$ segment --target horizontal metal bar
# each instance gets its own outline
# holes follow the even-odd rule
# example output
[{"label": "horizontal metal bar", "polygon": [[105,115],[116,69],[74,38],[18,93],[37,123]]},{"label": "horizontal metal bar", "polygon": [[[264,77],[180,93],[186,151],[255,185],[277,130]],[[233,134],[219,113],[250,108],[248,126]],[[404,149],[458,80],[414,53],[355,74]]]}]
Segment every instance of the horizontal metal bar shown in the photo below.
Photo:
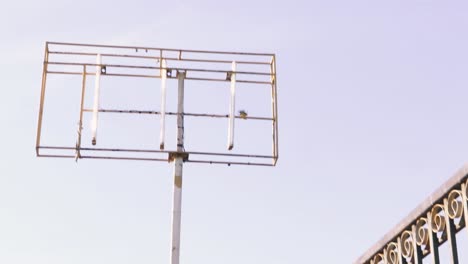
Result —
[{"label": "horizontal metal bar", "polygon": [[235,154],[217,153],[208,153],[204,152],[188,151],[190,152],[185,152],[193,155],[202,155],[221,156],[232,156],[239,157],[254,158],[273,159],[274,157],[275,156],[266,155],[262,155],[244,154]]},{"label": "horizontal metal bar", "polygon": [[[132,149],[110,148],[97,148],[81,147],[81,148],[61,146],[39,146],[38,149],[46,149],[69,150],[92,151],[98,151],[121,152],[125,152],[148,153],[164,153],[168,154],[176,151],[163,150],[143,149]],[[273,156],[264,155],[246,154],[224,153],[208,152],[187,151],[183,153],[194,155],[199,155],[220,156],[241,157],[254,158],[258,158],[271,159],[275,157]]]},{"label": "horizontal metal bar", "polygon": [[[185,80],[195,80],[210,81],[214,81],[229,82],[229,81],[224,79],[206,78],[200,78],[190,77],[186,77]],[[236,80],[237,83],[242,83],[259,84],[264,84],[271,85],[271,82],[265,81],[258,81],[240,80]]]},{"label": "horizontal metal bar", "polygon": [[49,51],[50,54],[65,55],[70,55],[89,56],[96,56],[100,53],[102,57],[115,57],[143,59],[154,59],[156,60],[160,58],[156,56],[132,55],[122,54],[103,53],[91,52],[84,52],[64,51]]},{"label": "horizontal metal bar", "polygon": [[[183,113],[184,116],[204,117],[223,118],[228,118],[229,116],[230,115],[211,114],[207,114],[189,113]],[[250,120],[248,119],[256,120],[260,120],[273,121],[273,118],[265,117],[260,117],[250,116],[242,117],[239,115],[235,115],[237,116],[233,116],[237,119],[243,119]],[[177,113],[173,113],[171,114],[177,115]]]},{"label": "horizontal metal bar", "polygon": [[[217,63],[233,63],[229,60],[215,60],[197,59],[181,58],[167,57],[163,57],[163,59],[174,61],[183,61],[194,62]],[[99,53],[103,57],[114,57],[135,58],[148,59],[159,60],[162,58],[158,56],[129,55],[121,54]],[[98,53],[81,52],[70,52],[54,51],[50,51],[50,54],[66,55],[70,55],[93,56],[97,56]],[[270,62],[248,61],[236,61],[237,64],[244,64],[265,65],[270,65]]]},{"label": "horizontal metal bar", "polygon": [[[79,66],[101,66],[121,68],[142,69],[153,69],[158,70],[163,69],[190,72],[188,71],[202,72],[223,73],[230,72],[232,71],[222,70],[201,69],[195,68],[181,68],[175,67],[167,68],[163,68],[156,66],[129,65],[113,64],[102,64],[79,62],[69,62],[49,61],[48,64],[56,65]],[[273,76],[273,73],[258,72],[240,71],[231,72],[237,74],[256,75],[269,76]]]},{"label": "horizontal metal bar", "polygon": [[161,58],[154,56],[135,55],[117,54],[106,53],[86,52],[81,52],[61,51],[49,51],[50,54],[65,55],[70,55],[89,56],[96,56],[99,54],[103,57],[116,57],[133,58],[150,59],[154,59],[156,60]]},{"label": "horizontal metal bar", "polygon": [[[198,59],[180,58],[182,59],[169,57],[164,57],[163,59],[174,61],[183,61],[196,62],[215,63],[224,63],[228,64],[232,63],[232,60],[212,60],[202,59]],[[269,65],[271,64],[267,62],[251,61],[237,61],[236,59],[236,63],[239,64],[245,64],[264,65]]]},{"label": "horizontal metal bar", "polygon": [[[82,72],[78,72],[64,71],[47,71],[47,74],[57,74],[74,75],[80,75],[84,74]],[[92,73],[87,72],[86,75],[92,75]]]},{"label": "horizontal metal bar", "polygon": [[[226,153],[208,152],[186,151],[185,151],[184,153],[186,153],[190,155],[199,155],[220,156],[239,157],[254,158],[258,158],[271,159],[275,157],[267,155],[243,154]],[[81,148],[78,150],[91,151],[104,151],[125,152],[132,152],[153,153],[172,153],[176,151],[163,150],[165,151],[159,150],[155,150],[133,149],[116,149],[96,148]]]},{"label": "horizontal metal bar", "polygon": [[[138,114],[150,114],[159,115],[160,113],[159,111],[143,110],[117,110],[103,109],[99,109],[98,112],[109,113],[119,113]],[[91,112],[94,110],[90,109],[83,109],[84,112]],[[177,113],[170,112],[172,113],[169,114],[167,111],[166,114],[170,115],[177,115]]]},{"label": "horizontal metal bar", "polygon": [[84,159],[84,158],[91,159],[100,159],[119,160],[130,160],[147,161],[163,161],[168,162],[168,159],[149,158],[130,157],[120,157],[102,156],[83,156],[82,154],[81,158]]},{"label": "horizontal metal bar", "polygon": [[45,157],[60,158],[76,158],[76,156],[72,155],[58,155],[42,154],[38,154],[37,157]]},{"label": "horizontal metal bar", "polygon": [[39,146],[40,149],[46,149],[67,150],[74,150],[95,151],[99,151],[120,152],[132,152],[153,153],[166,153],[166,154],[170,153],[170,151],[162,150],[154,150],[134,149],[124,149],[104,148],[91,148],[81,147],[81,148],[62,146]]},{"label": "horizontal metal bar", "polygon": [[198,53],[207,53],[216,54],[235,55],[268,56],[273,56],[273,53],[263,53],[241,52],[234,52],[218,51],[196,50],[177,49],[157,48],[148,47],[134,46],[125,46],[113,45],[91,44],[65,43],[66,42],[47,42],[47,46],[52,45],[70,46],[89,47],[109,48],[122,49],[135,49],[147,50],[166,51],[175,52]]},{"label": "horizontal metal bar", "polygon": [[[272,73],[260,72],[239,71],[217,70],[206,69],[190,68],[185,68],[172,67],[166,69],[171,69],[173,70],[191,72],[189,71],[202,72],[222,73],[230,72],[234,74],[239,74],[254,75],[269,76],[273,76],[273,74]],[[158,69],[159,69],[159,67],[155,67]]]},{"label": "horizontal metal bar", "polygon": [[[118,113],[139,114],[149,114],[160,115],[160,111],[142,110],[127,110],[103,109],[99,109],[98,112],[109,113]],[[210,114],[188,113],[184,113],[181,115],[185,116],[202,117],[222,118],[226,118],[230,117],[227,114],[223,115],[219,114]],[[273,118],[265,117],[258,117],[252,116],[242,117],[238,115],[234,118],[241,119],[264,120],[269,121],[271,121],[275,120]],[[167,115],[171,115],[176,116],[179,114],[175,112],[166,112]],[[83,109],[84,112],[91,112],[94,110],[90,109]]]},{"label": "horizontal metal bar", "polygon": [[153,66],[149,66],[129,65],[109,64],[84,63],[86,62],[67,62],[53,61],[49,61],[48,64],[57,65],[77,66],[102,66],[111,67],[122,68],[141,69],[155,69],[159,70],[160,68],[161,67]]},{"label": "horizontal metal bar", "polygon": [[40,146],[37,148],[42,149],[48,149],[65,150],[76,150],[76,147],[72,147],[60,146]]},{"label": "horizontal metal bar", "polygon": [[[109,73],[104,74],[107,76],[130,77],[134,77],[151,78],[160,78],[160,76],[158,75],[146,75],[128,74],[121,74]],[[82,72],[64,71],[47,71],[48,74],[55,74],[74,75],[80,75],[84,74]],[[86,75],[95,75],[95,73],[90,72],[86,72]]]},{"label": "horizontal metal bar", "polygon": [[[117,74],[107,73],[104,75],[109,76],[128,77],[132,77],[153,78],[160,78],[160,76],[158,75],[148,75],[126,74]],[[80,75],[84,74],[82,72],[64,71],[47,71],[48,74],[53,74],[74,75]],[[198,78],[186,77],[185,80],[209,81],[229,82],[228,81],[224,79],[204,78]],[[236,82],[240,83],[261,84],[266,84],[271,85],[271,82],[256,81],[240,80],[236,80]],[[95,75],[95,73],[91,72],[87,72],[86,75]]]},{"label": "horizontal metal bar", "polygon": [[190,159],[185,162],[199,163],[212,164],[216,164],[235,165],[243,165],[262,166],[274,166],[273,164],[265,163],[260,163],[242,162],[232,162],[214,161],[196,160],[192,160]]},{"label": "horizontal metal bar", "polygon": [[[122,157],[100,156],[93,156],[83,155],[79,158],[82,159],[96,159],[119,160],[123,160],[146,161],[157,161],[168,162],[168,159],[147,158],[131,157]],[[242,165],[261,166],[274,166],[274,165],[267,163],[262,163],[240,162],[228,162],[216,161],[194,160],[190,160],[190,159],[185,162],[212,164],[238,165]],[[75,156],[71,155],[50,155],[40,154],[42,155],[38,155],[38,157],[61,158],[76,158]]]}]

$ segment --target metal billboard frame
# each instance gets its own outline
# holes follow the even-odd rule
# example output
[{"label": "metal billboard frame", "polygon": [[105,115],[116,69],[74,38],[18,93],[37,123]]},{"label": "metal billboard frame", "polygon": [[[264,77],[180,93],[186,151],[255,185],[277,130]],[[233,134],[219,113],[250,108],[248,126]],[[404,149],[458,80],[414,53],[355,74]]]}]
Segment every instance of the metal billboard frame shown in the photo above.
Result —
[{"label": "metal billboard frame", "polygon": [[[276,59],[275,53],[257,53],[172,49],[132,46],[103,45],[53,42],[46,42],[43,67],[38,122],[36,140],[36,153],[38,157],[47,157],[85,159],[110,159],[129,160],[170,161],[177,156],[183,156],[185,162],[213,164],[275,166],[278,159],[278,121]],[[271,156],[257,153],[243,153],[188,151],[174,149],[170,150],[164,149],[163,144],[161,149],[82,147],[81,142],[81,132],[84,113],[93,112],[98,113],[113,113],[186,116],[210,118],[226,118],[232,121],[241,119],[272,122],[272,149]],[[148,78],[160,78],[178,79],[182,72],[185,80],[220,82],[242,83],[252,85],[267,85],[271,90],[271,116],[248,116],[242,113],[236,114],[232,112],[228,114],[206,113],[166,112],[153,110],[93,109],[84,108],[84,95],[86,88],[86,76],[93,76]],[[77,138],[75,145],[60,146],[41,143],[42,124],[47,86],[47,76],[52,75],[82,75],[81,100],[81,105]],[[131,64],[105,64],[100,62],[101,58],[128,58],[140,61],[148,61],[152,63],[143,65]],[[269,68],[269,72],[249,71],[237,71],[234,65],[262,65]],[[164,67],[164,61],[182,63],[183,67]],[[100,58],[96,63],[85,60],[94,57]],[[217,65],[233,65],[232,69],[221,68]],[[196,64],[207,65],[204,67],[190,67],[190,64]],[[120,72],[111,72],[117,68]],[[154,70],[154,74],[147,73]],[[138,156],[145,153],[144,157]]]}]

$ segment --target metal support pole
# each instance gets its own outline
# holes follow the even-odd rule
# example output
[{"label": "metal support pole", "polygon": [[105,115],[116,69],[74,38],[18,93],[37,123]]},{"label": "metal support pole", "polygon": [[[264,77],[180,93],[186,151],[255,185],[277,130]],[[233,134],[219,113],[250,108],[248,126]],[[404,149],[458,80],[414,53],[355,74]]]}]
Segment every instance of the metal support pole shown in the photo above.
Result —
[{"label": "metal support pole", "polygon": [[78,131],[77,129],[78,136],[76,146],[76,154],[75,161],[77,161],[80,157],[81,159],[81,151],[80,153],[81,146],[81,142],[83,126],[83,113],[85,96],[86,84],[86,80],[87,66],[83,65],[82,86],[80,104],[80,110],[78,126]]},{"label": "metal support pole", "polygon": [[175,155],[174,164],[174,175],[173,198],[172,234],[171,260],[171,264],[179,264],[180,250],[181,212],[182,190],[183,157],[182,152],[184,152],[184,118],[183,114],[184,108],[184,86],[185,72],[178,72],[178,104],[177,127],[177,155]]},{"label": "metal support pole", "polygon": [[38,123],[36,141],[36,155],[39,155],[39,148],[41,140],[42,124],[44,105],[45,96],[46,84],[48,68],[48,60],[49,54],[48,47],[48,43],[46,42],[45,48],[45,52],[43,66],[42,81],[40,99],[40,105],[39,110]]}]

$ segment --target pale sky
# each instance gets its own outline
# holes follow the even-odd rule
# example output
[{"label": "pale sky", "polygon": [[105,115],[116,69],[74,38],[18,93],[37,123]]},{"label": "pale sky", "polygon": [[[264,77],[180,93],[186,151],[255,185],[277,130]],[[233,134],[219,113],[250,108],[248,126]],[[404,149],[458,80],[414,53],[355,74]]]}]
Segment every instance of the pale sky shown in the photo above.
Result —
[{"label": "pale sky", "polygon": [[[410,1],[150,1],[47,1],[6,1],[0,10],[2,98],[0,106],[1,137],[0,164],[0,263],[19,264],[169,263],[172,186],[172,165],[165,163],[80,160],[36,158],[34,150],[44,45],[46,41],[148,46],[172,48],[276,53],[278,75],[280,158],[275,168],[186,164],[184,170],[181,263],[225,264],[352,263],[467,161],[468,137],[468,33],[468,3],[461,1],[416,0]],[[76,124],[75,115],[69,123]]]}]

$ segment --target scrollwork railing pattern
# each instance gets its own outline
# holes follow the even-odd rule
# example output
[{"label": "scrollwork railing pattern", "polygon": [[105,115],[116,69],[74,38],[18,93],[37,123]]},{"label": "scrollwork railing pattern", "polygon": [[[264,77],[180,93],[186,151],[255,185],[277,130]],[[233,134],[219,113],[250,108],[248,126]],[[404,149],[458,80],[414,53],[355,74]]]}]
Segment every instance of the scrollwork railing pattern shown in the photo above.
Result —
[{"label": "scrollwork railing pattern", "polygon": [[425,208],[419,208],[421,213],[413,219],[403,229],[398,232],[391,232],[392,237],[385,243],[381,241],[356,262],[354,264],[422,264],[424,258],[429,258],[434,263],[440,263],[439,248],[444,243],[449,242],[451,263],[459,263],[458,254],[458,250],[462,251],[462,249],[457,249],[456,234],[463,229],[467,230],[466,225],[468,218],[468,167],[462,176],[458,175],[458,181],[454,182],[453,180],[448,182],[454,184],[449,188],[441,189],[446,192],[441,192],[440,196]]}]

